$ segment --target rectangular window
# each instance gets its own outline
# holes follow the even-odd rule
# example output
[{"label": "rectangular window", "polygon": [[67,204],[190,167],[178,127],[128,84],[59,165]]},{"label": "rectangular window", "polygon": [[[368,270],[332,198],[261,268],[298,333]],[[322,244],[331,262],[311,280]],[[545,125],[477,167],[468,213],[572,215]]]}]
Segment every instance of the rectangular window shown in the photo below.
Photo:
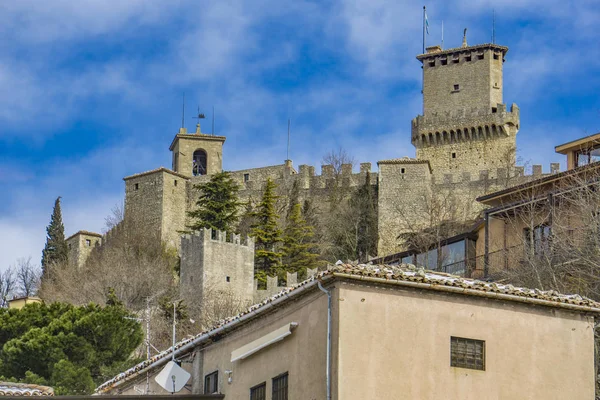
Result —
[{"label": "rectangular window", "polygon": [[456,157],[456,152],[452,152],[451,155],[451,156],[454,160]]},{"label": "rectangular window", "polygon": [[177,180],[174,180],[174,186],[177,186]]},{"label": "rectangular window", "polygon": [[213,394],[218,393],[218,371],[215,371],[205,376],[204,385],[204,394]]},{"label": "rectangular window", "polygon": [[454,87],[454,91],[458,91],[460,88],[459,84],[454,84],[453,87]]},{"label": "rectangular window", "polygon": [[477,56],[479,60],[483,60],[484,59],[484,55],[482,54],[478,54],[478,56]]},{"label": "rectangular window", "polygon": [[429,61],[429,67],[435,67],[435,61]]},{"label": "rectangular window", "polygon": [[440,62],[441,60],[441,65],[447,65],[447,59],[441,59]]},{"label": "rectangular window", "polygon": [[492,113],[497,113],[497,107],[492,107]]},{"label": "rectangular window", "polygon": [[272,400],[288,400],[288,372],[280,375],[272,379]]},{"label": "rectangular window", "polygon": [[85,242],[86,246],[89,247],[91,246],[91,241],[90,239],[86,239]]},{"label": "rectangular window", "polygon": [[139,188],[139,184],[137,183],[135,183],[134,188],[134,190],[138,190]]},{"label": "rectangular window", "polygon": [[451,367],[465,368],[485,371],[485,341],[481,340],[471,339],[456,337],[451,337]]},{"label": "rectangular window", "polygon": [[250,389],[250,400],[265,400],[266,398],[266,382],[264,382]]},{"label": "rectangular window", "polygon": [[465,57],[465,61],[470,62],[472,59],[471,55],[469,55]]},{"label": "rectangular window", "polygon": [[244,176],[244,182],[248,182],[249,180],[249,173],[245,173]]},{"label": "rectangular window", "polygon": [[494,54],[493,56],[494,60],[498,60],[499,59],[499,55],[498,54]]}]

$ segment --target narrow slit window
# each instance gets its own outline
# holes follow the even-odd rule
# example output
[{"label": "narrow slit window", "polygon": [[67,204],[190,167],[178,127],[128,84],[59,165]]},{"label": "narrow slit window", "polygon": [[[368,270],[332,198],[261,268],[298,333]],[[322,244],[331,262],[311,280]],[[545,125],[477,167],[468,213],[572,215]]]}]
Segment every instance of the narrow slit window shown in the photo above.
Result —
[{"label": "narrow slit window", "polygon": [[230,276],[226,276],[226,282],[230,282]]},{"label": "narrow slit window", "polygon": [[471,369],[485,371],[485,341],[458,337],[451,337],[451,366],[454,367]]},{"label": "narrow slit window", "polygon": [[401,168],[401,174],[404,174],[405,172],[405,168]]},{"label": "narrow slit window", "polygon": [[134,190],[138,190],[139,188],[139,184],[137,183],[135,183],[134,188]]},{"label": "narrow slit window", "polygon": [[248,182],[249,180],[249,173],[245,173],[244,176],[244,182]]},{"label": "narrow slit window", "polygon": [[177,186],[178,183],[177,180],[174,180],[174,186]]},{"label": "narrow slit window", "polygon": [[454,160],[456,157],[456,152],[452,152],[451,155],[451,156]]}]

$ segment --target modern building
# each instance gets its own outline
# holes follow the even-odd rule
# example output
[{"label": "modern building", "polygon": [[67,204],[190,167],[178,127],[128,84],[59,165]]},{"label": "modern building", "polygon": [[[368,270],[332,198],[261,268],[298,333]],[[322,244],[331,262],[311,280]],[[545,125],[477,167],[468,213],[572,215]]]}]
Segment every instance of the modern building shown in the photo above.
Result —
[{"label": "modern building", "polygon": [[[222,393],[225,399],[277,400],[286,399],[492,399],[592,399],[594,395],[594,334],[595,318],[600,315],[600,304],[577,295],[565,295],[485,282],[417,269],[411,266],[355,265],[340,264],[258,304],[204,332],[179,342],[174,346],[174,358],[192,377],[180,393]],[[98,387],[96,394],[113,396],[140,393],[149,385],[149,393],[166,394],[153,380],[173,356],[171,348],[122,373]]]}]

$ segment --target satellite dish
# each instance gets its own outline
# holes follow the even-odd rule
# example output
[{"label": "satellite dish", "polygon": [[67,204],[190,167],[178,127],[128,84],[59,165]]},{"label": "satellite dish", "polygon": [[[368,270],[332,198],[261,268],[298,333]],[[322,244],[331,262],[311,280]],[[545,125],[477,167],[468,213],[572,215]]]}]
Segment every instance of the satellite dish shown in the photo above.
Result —
[{"label": "satellite dish", "polygon": [[191,376],[190,374],[174,362],[173,361],[169,361],[162,370],[155,378],[155,381],[163,388],[167,391],[172,393],[179,392],[185,385]]}]

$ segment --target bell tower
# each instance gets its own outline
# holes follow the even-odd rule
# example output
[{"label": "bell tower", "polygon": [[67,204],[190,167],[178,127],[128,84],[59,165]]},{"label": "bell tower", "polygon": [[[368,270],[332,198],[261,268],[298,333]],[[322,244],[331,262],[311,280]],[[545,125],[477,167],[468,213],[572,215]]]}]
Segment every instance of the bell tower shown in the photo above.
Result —
[{"label": "bell tower", "polygon": [[411,138],[412,144],[416,147],[417,159],[429,161],[434,176],[439,177],[457,172],[468,172],[478,175],[481,171],[488,170],[491,178],[499,168],[514,167],[516,136],[519,129],[519,108],[513,103],[508,110],[503,101],[503,65],[508,48],[494,44],[483,44],[471,46],[467,45],[465,29],[462,47],[444,50],[439,46],[428,47],[425,54],[416,56],[423,66],[423,114],[412,120]]},{"label": "bell tower", "polygon": [[198,122],[195,133],[187,133],[187,128],[181,128],[174,138],[169,148],[172,153],[172,170],[180,174],[191,177],[206,175],[211,175],[222,171],[222,150],[226,137],[210,135],[202,133]]}]

